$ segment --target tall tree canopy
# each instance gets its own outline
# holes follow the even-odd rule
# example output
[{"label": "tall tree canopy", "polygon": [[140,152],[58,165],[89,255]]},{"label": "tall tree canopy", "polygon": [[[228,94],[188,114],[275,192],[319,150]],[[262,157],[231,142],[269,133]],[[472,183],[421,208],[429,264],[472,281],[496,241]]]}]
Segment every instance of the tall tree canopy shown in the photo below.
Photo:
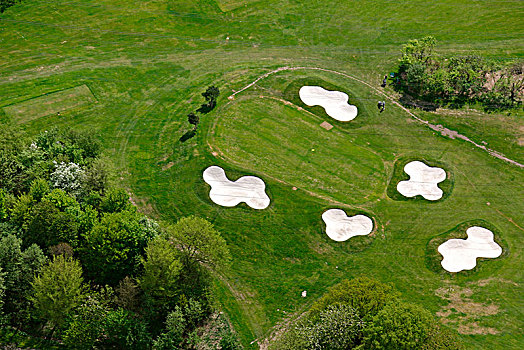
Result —
[{"label": "tall tree canopy", "polygon": [[53,328],[64,323],[69,312],[78,305],[79,305],[84,295],[85,289],[83,282],[82,269],[79,262],[63,255],[56,255],[49,264],[44,266],[39,274],[35,278],[32,284],[33,288],[33,294],[31,300],[38,314],[50,324]]},{"label": "tall tree canopy", "polygon": [[226,243],[218,231],[214,228],[212,224],[205,219],[193,216],[189,216],[181,219],[174,225],[168,228],[168,239],[175,244],[178,249],[182,252],[183,258],[187,261],[196,261],[216,269],[227,267],[231,259],[230,253]]}]

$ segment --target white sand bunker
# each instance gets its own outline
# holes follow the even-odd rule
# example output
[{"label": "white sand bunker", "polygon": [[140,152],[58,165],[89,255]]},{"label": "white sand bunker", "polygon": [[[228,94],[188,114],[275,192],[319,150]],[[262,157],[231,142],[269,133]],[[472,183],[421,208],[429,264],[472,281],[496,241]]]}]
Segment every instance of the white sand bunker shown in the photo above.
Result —
[{"label": "white sand bunker", "polygon": [[301,99],[306,105],[311,106],[319,105],[323,107],[328,115],[333,118],[340,121],[349,121],[354,119],[358,113],[357,107],[353,105],[348,105],[348,95],[339,91],[330,91],[318,86],[302,86],[299,91],[299,95]]},{"label": "white sand bunker", "polygon": [[410,180],[398,182],[397,189],[403,196],[409,197],[413,197],[417,195],[421,195],[428,200],[437,200],[442,198],[443,192],[438,186],[438,184],[446,179],[446,173],[443,169],[436,167],[430,167],[419,161],[413,161],[405,165],[404,170],[410,177]]},{"label": "white sand bunker", "polygon": [[442,244],[438,247],[438,251],[444,258],[441,262],[442,267],[449,272],[458,272],[464,270],[472,270],[476,265],[476,259],[480,257],[485,258],[496,258],[500,256],[502,252],[502,248],[493,240],[493,233],[489,230],[481,227],[475,226],[467,229],[468,238],[466,240],[460,239],[451,239]]},{"label": "white sand bunker", "polygon": [[332,239],[340,242],[345,241],[354,236],[362,235],[366,235],[372,232],[373,228],[373,223],[371,219],[364,215],[356,215],[349,218],[344,211],[340,209],[329,209],[322,214],[322,218],[326,225],[326,234]]},{"label": "white sand bunker", "polygon": [[223,169],[217,166],[209,166],[203,173],[203,180],[211,186],[210,197],[212,201],[219,205],[229,207],[233,207],[243,202],[255,209],[264,209],[268,207],[270,203],[270,199],[265,192],[265,185],[264,181],[257,177],[251,176],[244,176],[233,182],[227,178]]}]

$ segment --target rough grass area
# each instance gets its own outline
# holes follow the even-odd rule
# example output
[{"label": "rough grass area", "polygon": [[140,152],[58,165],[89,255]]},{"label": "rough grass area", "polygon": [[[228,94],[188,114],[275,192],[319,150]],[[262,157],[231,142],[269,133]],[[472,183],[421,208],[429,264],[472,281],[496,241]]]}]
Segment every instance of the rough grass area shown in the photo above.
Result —
[{"label": "rough grass area", "polygon": [[242,6],[246,7],[255,2],[261,1],[259,0],[217,0],[217,2],[221,10],[225,12],[233,10]]},{"label": "rough grass area", "polygon": [[[70,110],[73,118],[52,118],[56,126],[93,130],[103,138],[105,154],[115,162],[120,183],[151,206],[157,218],[170,222],[192,214],[210,219],[226,238],[234,257],[232,269],[217,281],[217,297],[247,349],[254,349],[271,331],[311,304],[331,286],[343,279],[365,274],[393,284],[411,302],[420,303],[436,314],[449,302],[434,293],[442,287],[476,288],[471,298],[481,304],[497,303],[497,314],[473,316],[478,327],[496,328],[498,333],[466,334],[461,337],[469,349],[524,349],[524,247],[521,240],[524,233],[524,174],[522,169],[496,159],[462,141],[439,136],[387,101],[385,113],[378,113],[376,103],[385,97],[360,83],[331,74],[312,71],[282,72],[259,81],[229,104],[228,96],[267,72],[282,66],[312,66],[346,72],[380,89],[381,79],[396,66],[402,43],[431,34],[439,41],[439,53],[458,55],[478,54],[503,61],[524,56],[524,9],[520,1],[413,0],[307,1],[280,0],[241,2],[248,5],[232,8],[241,1],[219,1],[233,9],[224,13],[213,0],[161,0],[136,3],[125,0],[25,0],[0,15],[0,106],[13,105],[61,87],[88,85],[99,102]],[[432,271],[426,265],[426,244],[437,235],[473,219],[483,219],[497,227],[508,247],[506,257],[483,262],[475,273],[450,276]],[[522,110],[512,111],[511,116],[461,110],[461,115],[438,111],[434,114],[415,111],[423,119],[446,126],[522,162]],[[397,159],[411,157],[439,162],[454,175],[451,196],[430,205],[419,200],[392,200],[386,193]],[[211,203],[201,172],[209,165],[219,165],[233,178],[251,173],[265,180],[273,204],[266,210],[256,211],[243,205],[226,209]],[[348,123],[339,123],[313,110],[313,114],[295,108],[298,102],[284,96],[287,86],[305,79],[349,93],[350,103],[358,105],[360,116]],[[339,207],[335,200],[346,204],[340,208],[362,210],[377,220],[378,231],[359,249],[354,238],[340,244],[327,238],[320,215],[326,208]],[[222,91],[216,109],[203,117],[195,136],[182,143],[178,140],[191,128],[186,115],[204,103],[201,93],[212,84]],[[50,117],[27,120],[21,127],[33,135],[49,127]],[[210,145],[219,145],[224,155],[211,153]],[[508,283],[479,283],[493,277]],[[328,131],[319,126],[325,120],[335,127]],[[13,120],[0,112],[0,121]],[[306,299],[299,295],[307,289]],[[389,86],[383,91],[393,94]]]},{"label": "rough grass area", "polygon": [[17,123],[24,123],[46,116],[62,112],[71,109],[96,102],[96,99],[90,90],[86,85],[81,85],[76,87],[50,93],[23,101],[18,103],[3,107],[4,112]]},{"label": "rough grass area", "polygon": [[[394,200],[401,201],[419,201],[429,203],[436,203],[444,200],[450,196],[452,192],[454,181],[454,177],[453,172],[449,169],[449,165],[438,161],[419,158],[419,157],[412,156],[410,157],[404,157],[396,160],[394,166],[393,171],[387,189],[388,197]],[[398,182],[410,180],[410,177],[404,170],[405,165],[413,161],[421,161],[431,167],[438,167],[444,169],[446,172],[446,179],[438,184],[438,187],[444,192],[441,199],[434,201],[427,200],[421,195],[410,197],[403,196],[397,189]]]},{"label": "rough grass area", "polygon": [[[426,247],[426,265],[430,270],[443,275],[451,276],[456,274],[467,275],[471,275],[476,273],[483,268],[485,264],[489,264],[497,259],[502,259],[506,257],[510,254],[510,249],[503,238],[504,236],[494,225],[484,220],[478,219],[476,220],[470,220],[460,224],[448,231],[436,236],[429,241]],[[490,230],[494,236],[494,241],[502,247],[502,254],[496,258],[477,258],[477,264],[472,270],[464,270],[457,273],[451,273],[442,268],[441,261],[443,260],[443,256],[438,251],[439,246],[450,239],[467,239],[466,230],[473,226],[479,226]]]}]

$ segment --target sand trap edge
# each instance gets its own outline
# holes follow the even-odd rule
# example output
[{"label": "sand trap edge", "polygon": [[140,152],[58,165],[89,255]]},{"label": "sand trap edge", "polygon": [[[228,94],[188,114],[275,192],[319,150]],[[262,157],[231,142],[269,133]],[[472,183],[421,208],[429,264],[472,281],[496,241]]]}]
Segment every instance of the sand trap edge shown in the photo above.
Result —
[{"label": "sand trap edge", "polygon": [[[481,269],[488,268],[494,262],[502,260],[511,253],[501,231],[496,226],[485,220],[481,219],[475,219],[462,222],[447,231],[436,235],[429,239],[426,245],[425,252],[425,266],[431,271],[435,273],[450,276],[450,275],[459,274],[465,276],[476,274]],[[438,251],[438,246],[450,239],[467,239],[466,229],[473,226],[478,226],[485,227],[494,233],[494,240],[502,249],[502,253],[497,259],[485,258],[477,258],[477,264],[472,270],[465,270],[455,273],[449,272],[443,269],[441,263],[443,259],[442,255]]]},{"label": "sand trap edge", "polygon": [[[452,167],[445,163],[418,156],[408,156],[406,157],[401,157],[395,160],[392,174],[389,179],[386,191],[387,196],[391,199],[397,201],[417,201],[422,202],[428,205],[440,203],[449,198],[453,191],[454,185],[454,175],[452,170]],[[404,172],[404,166],[408,163],[413,161],[421,161],[431,167],[438,167],[444,169],[446,173],[446,179],[438,184],[438,186],[443,192],[442,197],[438,200],[433,201],[427,200],[420,195],[413,197],[406,197],[400,194],[397,190],[397,184],[400,182],[409,180],[410,176]]]}]

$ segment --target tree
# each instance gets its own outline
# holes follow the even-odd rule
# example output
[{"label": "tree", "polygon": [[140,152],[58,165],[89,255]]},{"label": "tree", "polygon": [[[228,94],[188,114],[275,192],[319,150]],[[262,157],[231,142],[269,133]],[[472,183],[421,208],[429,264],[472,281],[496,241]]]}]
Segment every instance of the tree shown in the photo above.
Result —
[{"label": "tree", "polygon": [[[70,148],[76,149],[81,151],[81,159],[94,159],[98,157],[100,153],[101,149],[101,143],[95,136],[93,132],[89,131],[81,131],[70,129],[64,133],[63,138],[65,140],[71,145]],[[72,161],[76,161],[73,158]]]},{"label": "tree", "polygon": [[141,291],[139,286],[133,279],[127,276],[122,280],[121,280],[115,290],[116,294],[116,299],[115,301],[118,306],[126,310],[136,312],[139,308],[141,301],[140,295]]},{"label": "tree", "polygon": [[364,338],[362,345],[357,349],[389,349],[393,350],[400,349],[419,349],[428,341],[431,330],[436,326],[433,318],[430,313],[417,305],[400,302],[386,304],[387,305],[373,317],[372,321],[367,324],[363,331]]},{"label": "tree", "polygon": [[396,300],[399,296],[398,292],[394,291],[390,285],[382,283],[374,279],[366,277],[360,277],[350,280],[345,280],[329,289],[325,295],[312,306],[311,311],[313,316],[319,313],[330,305],[338,304],[342,304],[350,306],[355,309],[362,318],[366,320],[375,315],[389,302]]},{"label": "tree", "polygon": [[216,99],[218,98],[220,93],[218,87],[213,86],[209,86],[203,94],[202,92],[202,95],[206,100],[208,103],[208,105],[211,105],[212,103],[216,103]]},{"label": "tree", "polygon": [[0,188],[0,222],[1,222],[8,218],[7,201],[7,192],[2,188]]},{"label": "tree", "polygon": [[21,2],[21,0],[0,0],[0,13],[2,13],[8,8],[16,4],[17,3]]},{"label": "tree", "polygon": [[178,349],[180,344],[183,340],[183,336],[186,325],[186,321],[183,312],[181,308],[177,306],[174,311],[170,312],[166,319],[165,326],[165,330],[153,343],[153,350],[165,350]]},{"label": "tree", "polygon": [[42,179],[35,179],[31,184],[29,194],[35,201],[41,201],[43,197],[47,195],[50,191],[48,182],[46,180]]},{"label": "tree", "polygon": [[65,346],[71,349],[93,349],[96,342],[104,331],[104,322],[109,309],[107,304],[108,300],[96,293],[92,293],[86,296],[85,300],[74,310],[68,318],[62,338]]},{"label": "tree", "polygon": [[193,125],[194,125],[194,130],[196,130],[199,122],[199,116],[194,113],[189,113],[188,116],[188,122]]},{"label": "tree", "polygon": [[206,89],[206,91],[201,95],[206,99],[207,103],[202,105],[197,111],[203,113],[207,113],[211,111],[216,105],[216,100],[218,97],[220,93],[218,88],[214,86],[211,86]]},{"label": "tree", "polygon": [[81,247],[79,251],[82,262],[86,270],[87,275],[98,283],[103,284],[115,285],[126,276],[130,276],[134,274],[138,262],[138,258],[143,252],[148,240],[151,238],[145,230],[140,225],[140,215],[135,212],[123,211],[112,213],[106,213],[98,223],[96,223],[92,230],[84,235]]},{"label": "tree", "polygon": [[72,309],[79,305],[84,296],[85,288],[83,284],[82,269],[79,262],[61,255],[56,255],[49,264],[44,266],[39,274],[35,278],[32,284],[33,290],[33,294],[30,299],[34,306],[36,311],[43,319],[47,321],[52,328],[51,335],[54,331],[55,327],[62,325],[65,321],[67,316]]},{"label": "tree", "polygon": [[113,213],[120,212],[126,210],[132,210],[132,205],[129,200],[129,196],[125,190],[121,188],[110,188],[105,194],[105,195],[102,199],[100,207],[100,211],[107,213]]},{"label": "tree", "polygon": [[22,322],[25,318],[28,305],[27,297],[29,296],[34,275],[38,272],[46,260],[45,256],[39,247],[32,245],[23,252],[21,240],[13,235],[9,234],[4,237],[0,238],[0,268],[3,272],[4,276],[5,297],[4,300],[4,309],[11,323],[17,324]]},{"label": "tree", "polygon": [[183,259],[188,263],[198,262],[216,269],[224,268],[228,266],[231,259],[230,253],[226,243],[218,231],[214,229],[213,225],[203,218],[193,216],[189,216],[181,219],[174,225],[168,228],[168,239],[181,251]]},{"label": "tree", "polygon": [[6,203],[7,208],[8,207],[10,219],[10,222],[22,228],[26,227],[26,222],[30,219],[30,215],[31,209],[34,203],[32,198],[30,195],[22,194],[11,203]]},{"label": "tree", "polygon": [[105,318],[104,327],[106,338],[103,339],[101,348],[112,349],[120,349],[124,350],[131,349],[148,349],[151,341],[149,333],[147,331],[145,323],[140,319],[133,316],[133,314],[120,308],[116,310],[111,310],[107,313]]},{"label": "tree", "polygon": [[163,237],[156,237],[149,241],[148,245],[145,250],[146,258],[141,258],[144,271],[139,281],[141,287],[149,298],[165,303],[170,301],[177,294],[178,290],[177,286],[178,278],[182,265],[177,255],[176,248]]},{"label": "tree", "polygon": [[76,246],[78,235],[79,224],[76,218],[71,214],[60,211],[51,201],[45,200],[35,205],[32,209],[29,217],[24,235],[24,245],[36,244],[44,249],[63,242]]},{"label": "tree", "polygon": [[409,40],[407,44],[403,45],[402,50],[402,56],[399,60],[400,66],[403,72],[402,66],[406,68],[411,65],[417,62],[421,63],[425,65],[431,57],[435,46],[437,42],[435,38],[431,36],[427,36],[419,40],[417,39]]},{"label": "tree", "polygon": [[3,308],[4,304],[5,290],[5,285],[4,278],[5,274],[6,273],[2,272],[2,268],[0,266],[0,326],[2,326],[4,322]]},{"label": "tree", "polygon": [[50,181],[53,187],[61,189],[73,195],[78,195],[81,189],[84,179],[84,170],[77,164],[72,162],[68,163],[62,162],[59,164],[55,162],[55,170],[52,174],[51,172]]},{"label": "tree", "polygon": [[305,349],[314,349],[341,350],[350,349],[359,344],[361,332],[364,324],[355,309],[347,305],[337,304],[329,306],[321,312],[317,320],[313,321],[309,320],[302,325],[298,327],[296,335],[306,340],[306,344]]},{"label": "tree", "polygon": [[104,194],[108,185],[108,164],[98,159],[97,158],[90,166],[86,168],[84,174],[82,187],[84,195],[93,191]]}]

